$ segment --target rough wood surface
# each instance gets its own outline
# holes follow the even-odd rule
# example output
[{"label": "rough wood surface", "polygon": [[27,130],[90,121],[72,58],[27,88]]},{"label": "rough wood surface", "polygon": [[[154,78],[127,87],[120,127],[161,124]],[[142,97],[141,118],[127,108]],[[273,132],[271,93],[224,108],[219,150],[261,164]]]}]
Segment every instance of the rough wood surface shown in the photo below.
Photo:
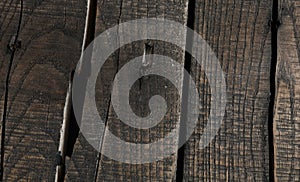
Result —
[{"label": "rough wood surface", "polygon": [[281,0],[279,3],[279,19],[281,22],[278,32],[278,56],[276,76],[276,91],[277,93],[275,103],[274,122],[274,126],[275,166],[275,179],[278,181],[300,181],[300,116],[298,111],[300,106],[300,87],[299,83],[300,77],[299,70],[300,72],[300,24],[300,2],[292,0]]},{"label": "rough wood surface", "polygon": [[[86,2],[81,0],[64,1],[64,0],[30,0],[24,2],[23,19],[19,36],[22,41],[22,46],[15,54],[9,89],[8,117],[6,125],[5,150],[4,181],[53,181],[55,174],[55,157],[58,148],[59,136],[63,113],[64,102],[67,89],[69,76],[71,71],[75,66],[80,56],[85,20]],[[0,32],[1,58],[0,60],[1,74],[5,75],[10,55],[6,49],[11,37],[16,33],[20,8],[20,0],[0,1],[1,14],[0,21]],[[1,76],[1,92],[3,89],[3,77]]]},{"label": "rough wood surface", "polygon": [[227,105],[223,124],[214,140],[203,150],[198,149],[200,139],[207,120],[210,103],[210,89],[209,84],[200,66],[192,62],[191,71],[199,89],[203,113],[199,117],[198,127],[186,145],[184,162],[184,181],[268,181],[269,177],[268,144],[268,118],[269,79],[271,56],[271,29],[268,23],[271,18],[272,2],[267,0],[248,1],[240,0],[234,1],[230,0],[226,1],[221,0],[215,1],[203,0],[205,1],[196,1],[195,8],[195,29],[211,47],[218,58],[226,78],[227,86]]},{"label": "rough wood surface", "polygon": [[[150,97],[157,94],[162,95],[169,103],[170,108],[164,120],[161,124],[148,131],[138,131],[121,123],[117,118],[110,104],[110,95],[114,76],[121,67],[133,58],[143,55],[146,40],[127,45],[116,51],[105,63],[99,75],[96,90],[96,97],[99,114],[103,120],[107,122],[108,128],[117,136],[124,140],[134,142],[151,142],[159,137],[163,137],[168,130],[172,129],[172,124],[168,124],[168,121],[178,121],[179,117],[180,103],[177,90],[167,81],[159,77],[153,77],[143,78],[137,81],[131,89],[131,96],[130,100],[133,111],[138,115],[145,116],[149,114],[148,103]],[[176,162],[177,158],[176,154],[162,161],[141,165],[133,165],[121,163],[108,158],[103,155],[89,159],[94,160],[91,164],[82,165],[84,162],[79,160],[87,158],[88,152],[92,149],[86,149],[87,144],[81,144],[74,152],[72,159],[72,167],[68,169],[69,173],[67,174],[70,181],[82,177],[83,180],[90,180],[96,178],[97,181],[139,181],[143,180],[166,181],[170,181],[176,177]],[[126,0],[120,1],[116,0],[110,1],[98,1],[96,23],[96,36],[109,28],[122,22],[139,18],[153,17],[165,18],[181,22],[182,24],[186,24],[187,12],[186,13],[187,4],[187,0],[173,1],[130,1]],[[183,64],[184,60],[184,56],[183,51],[172,45],[156,41],[150,43],[153,48],[153,53],[169,56]],[[131,151],[111,151],[118,152],[122,155]],[[94,175],[93,172],[98,164],[98,170]],[[81,172],[83,167],[86,172]],[[93,157],[96,153],[92,152]]]},{"label": "rough wood surface", "polygon": [[[276,75],[276,91],[274,111],[274,161],[269,161],[268,113],[270,93],[271,35],[270,21],[272,16],[272,1],[264,0],[247,1],[243,0],[190,1],[186,0],[92,0],[97,3],[93,10],[96,14],[95,20],[89,20],[91,29],[95,29],[94,33],[87,35],[86,45],[94,37],[119,23],[140,18],[153,17],[164,18],[187,24],[188,18],[188,2],[194,3],[195,15],[191,20],[195,29],[212,48],[219,60],[227,83],[227,106],[223,124],[214,140],[203,150],[197,149],[209,114],[211,95],[209,83],[202,68],[193,59],[190,67],[192,76],[196,81],[202,106],[197,127],[184,149],[184,160],[183,179],[176,179],[176,167],[177,154],[160,161],[139,165],[121,163],[98,153],[80,133],[76,142],[72,156],[66,160],[66,181],[234,181],[266,181],[270,180],[269,163],[274,163],[275,181],[300,181],[300,120],[298,112],[300,101],[299,68],[300,56],[300,3],[295,0],[280,0],[278,12],[281,23],[278,34],[278,57]],[[63,111],[70,73],[75,67],[80,57],[86,20],[87,0],[24,0],[24,13],[19,36],[22,46],[17,49],[14,59],[9,87],[8,111],[4,142],[4,181],[53,181],[55,176],[56,154],[58,149],[61,125],[63,118]],[[145,116],[149,114],[148,102],[150,97],[157,94],[162,95],[170,107],[163,121],[157,126],[148,130],[138,130],[128,126],[118,119],[111,104],[110,96],[114,77],[118,70],[132,59],[143,54],[146,44],[151,44],[151,53],[168,56],[183,64],[184,60],[184,52],[175,46],[164,42],[142,40],[122,47],[110,56],[101,70],[97,80],[96,97],[99,114],[113,134],[128,142],[148,143],[165,136],[175,126],[173,121],[179,121],[180,103],[178,92],[167,80],[157,76],[144,77],[136,82],[130,90],[130,103],[133,110],[138,116]],[[2,0],[0,4],[0,75],[5,75],[11,54],[7,47],[17,30],[20,10],[20,0]],[[2,112],[5,76],[0,76],[0,115]],[[125,155],[130,152],[119,148],[118,153]],[[167,147],[175,143],[165,143]]]}]

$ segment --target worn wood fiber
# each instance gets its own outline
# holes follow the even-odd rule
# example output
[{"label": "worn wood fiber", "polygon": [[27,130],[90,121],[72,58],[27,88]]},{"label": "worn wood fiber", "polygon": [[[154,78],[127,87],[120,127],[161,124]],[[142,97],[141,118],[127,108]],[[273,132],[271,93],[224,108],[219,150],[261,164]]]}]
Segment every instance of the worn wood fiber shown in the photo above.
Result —
[{"label": "worn wood fiber", "polygon": [[[207,121],[210,105],[211,98],[210,93],[210,86],[202,68],[193,61],[191,65],[191,72],[197,83],[197,87],[200,93],[200,100],[202,107],[197,128],[186,145],[185,151],[184,164],[184,181],[268,181],[269,177],[268,136],[268,121],[270,65],[271,61],[271,29],[268,23],[271,18],[272,2],[265,0],[250,1],[240,0],[235,1],[229,0],[225,1],[221,0],[214,1],[208,0],[196,1],[195,6],[195,29],[207,42],[214,51],[224,72],[227,85],[227,104],[222,126],[213,141],[203,150],[198,149],[200,139]],[[214,65],[210,67],[214,71]]]},{"label": "worn wood fiber", "polygon": [[[210,46],[215,53],[223,70],[227,85],[227,104],[222,126],[213,141],[204,149],[198,148],[208,118],[211,105],[211,89],[202,67],[193,58],[190,66],[191,74],[196,83],[200,95],[201,113],[198,120],[197,127],[184,148],[183,179],[176,179],[177,153],[160,161],[144,164],[125,164],[106,157],[93,148],[81,134],[77,138],[72,156],[66,160],[66,181],[224,181],[266,181],[270,179],[269,163],[274,163],[274,173],[275,181],[300,181],[300,116],[298,112],[300,102],[299,67],[300,57],[300,2],[293,0],[280,0],[278,12],[281,23],[278,33],[278,55],[276,75],[276,91],[274,111],[274,161],[269,161],[269,138],[268,123],[270,90],[271,48],[271,33],[272,1],[266,0],[200,0],[97,0],[97,4],[92,11],[97,14],[89,20],[87,40],[83,40],[86,21],[87,0],[24,0],[23,18],[19,36],[22,46],[17,49],[14,57],[9,88],[8,111],[4,143],[4,181],[53,181],[55,176],[56,154],[58,149],[61,125],[63,118],[63,111],[70,73],[75,67],[80,57],[82,43],[86,46],[95,36],[120,23],[140,18],[164,18],[176,21],[186,25],[189,19],[195,29]],[[146,116],[150,113],[148,102],[152,96],[158,94],[164,97],[168,104],[168,112],[160,124],[148,130],[139,130],[128,126],[118,119],[110,100],[114,76],[122,67],[132,59],[143,55],[147,43],[152,53],[168,56],[180,63],[184,64],[184,51],[168,42],[142,40],[124,46],[114,52],[106,61],[99,73],[96,88],[97,108],[108,129],[115,135],[128,142],[149,143],[163,137],[173,129],[180,119],[181,94],[168,80],[158,76],[147,76],[136,81],[130,92],[130,103],[133,111],[139,116]],[[7,46],[16,33],[19,22],[20,0],[2,0],[0,6],[0,115],[3,110],[5,78],[11,54]],[[131,151],[125,151],[120,147],[112,152],[127,156]],[[177,145],[176,140],[169,142],[165,142],[165,146]],[[117,44],[123,37],[119,37],[114,40]],[[193,4],[188,9],[188,2]]]},{"label": "worn wood fiber", "polygon": [[[143,131],[127,126],[118,119],[110,102],[110,97],[113,80],[115,75],[121,67],[135,57],[143,55],[145,44],[149,43],[151,45],[152,53],[166,55],[183,64],[184,60],[184,52],[173,45],[157,41],[150,41],[145,40],[132,43],[121,48],[111,55],[102,68],[98,77],[96,89],[96,97],[98,110],[102,120],[106,121],[108,129],[123,140],[131,142],[152,142],[156,139],[162,137],[172,129],[179,120],[180,102],[178,91],[165,79],[155,76],[145,77],[137,81],[131,89],[130,100],[133,111],[140,116],[147,116],[149,113],[148,102],[150,97],[157,94],[162,95],[167,101],[170,107],[167,114],[162,123],[150,130]],[[82,165],[84,163],[80,159],[86,159],[88,150],[84,147],[89,144],[79,146],[74,152],[74,155],[71,160],[73,164],[68,169],[68,179],[71,181],[76,179],[89,180],[94,178],[98,181],[163,181],[170,181],[176,177],[176,154],[169,157],[164,160],[147,164],[137,165],[121,163],[108,158],[103,155],[99,155],[92,164],[87,164],[89,169]],[[116,0],[110,1],[103,1],[98,1],[97,7],[96,26],[96,36],[109,28],[120,23],[140,18],[154,17],[165,18],[186,24],[187,16],[187,0],[173,1],[130,1],[126,0],[120,1]],[[124,156],[131,151],[125,151],[121,148],[117,151],[112,151]],[[118,43],[122,37],[118,37],[115,41]],[[97,165],[99,170],[93,175]],[[165,145],[171,145],[169,142]]]},{"label": "worn wood fiber", "polygon": [[[86,2],[81,0],[64,1],[62,0],[24,0],[23,19],[19,36],[22,41],[22,47],[17,50],[14,59],[11,75],[9,90],[8,111],[6,127],[5,148],[4,181],[53,181],[55,174],[55,156],[58,149],[59,135],[62,120],[64,103],[70,73],[75,66],[80,57],[81,47],[85,22]],[[1,16],[0,19],[0,43],[1,47],[0,60],[1,74],[5,75],[10,56],[6,49],[11,37],[16,33],[19,18],[20,6],[20,1],[14,0],[0,1]],[[4,79],[2,75],[0,79],[1,86],[1,98],[4,84]]]},{"label": "worn wood fiber", "polygon": [[276,75],[276,93],[274,119],[274,141],[275,155],[274,159],[275,171],[275,181],[299,181],[300,179],[300,116],[298,111],[300,106],[300,87],[299,83],[300,77],[299,73],[300,67],[300,24],[299,20],[300,16],[300,4],[298,1],[290,0],[280,0],[278,9],[281,24],[278,31],[278,55]]}]

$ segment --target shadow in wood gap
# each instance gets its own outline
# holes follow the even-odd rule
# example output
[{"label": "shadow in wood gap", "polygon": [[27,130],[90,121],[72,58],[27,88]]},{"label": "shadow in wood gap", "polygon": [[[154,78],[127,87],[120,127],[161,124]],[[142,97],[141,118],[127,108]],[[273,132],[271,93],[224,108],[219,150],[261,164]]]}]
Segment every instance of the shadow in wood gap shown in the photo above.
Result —
[{"label": "shadow in wood gap", "polygon": [[58,182],[64,181],[66,170],[65,162],[66,156],[71,157],[77,139],[79,134],[79,127],[76,120],[74,113],[72,99],[72,82],[74,74],[74,70],[71,74],[67,93],[66,98],[64,109],[64,113],[62,125],[61,129],[59,146],[58,151],[56,155],[56,170],[55,181]]},{"label": "shadow in wood gap", "polygon": [[21,27],[23,14],[23,0],[20,0],[20,11],[18,25],[17,31],[10,41],[7,46],[8,52],[9,53],[11,54],[10,60],[8,66],[6,78],[5,83],[4,97],[3,108],[1,124],[1,147],[0,176],[0,181],[2,182],[4,178],[4,162],[5,148],[4,143],[5,145],[5,139],[7,111],[8,102],[9,84],[10,76],[13,62],[15,53],[18,47],[19,49],[21,45],[21,43],[19,39],[19,35]]},{"label": "shadow in wood gap", "polygon": [[270,24],[271,26],[271,38],[272,54],[271,58],[270,79],[270,94],[269,111],[268,122],[269,152],[269,181],[273,182],[274,181],[276,180],[275,171],[275,159],[274,138],[274,111],[276,92],[276,79],[277,57],[277,51],[278,51],[277,47],[278,27],[279,27],[281,23],[278,18],[278,0],[273,0],[272,15],[272,19]]},{"label": "shadow in wood gap", "polygon": [[[82,51],[82,55],[83,54],[85,50],[88,46],[92,46],[94,45],[90,45],[93,41],[95,37],[96,20],[97,10],[97,0],[88,0],[87,3],[88,10],[87,11],[86,22],[84,36]],[[85,92],[87,84],[87,80],[90,75],[91,71],[91,63],[92,55],[87,55],[90,56],[88,59],[85,59],[86,62],[84,64],[82,63],[80,64],[79,73],[76,73],[75,76],[78,76],[83,84],[81,89],[83,93],[82,92],[83,100],[85,97]],[[95,180],[96,182],[98,173],[97,173],[99,166],[101,155],[100,151],[97,156],[97,158],[95,167],[94,182]],[[79,116],[81,121],[81,119],[83,110],[83,109],[84,100],[79,101],[77,102],[81,104],[76,106],[81,108],[80,111],[77,111],[77,115]],[[84,73],[88,73],[88,75],[84,75],[80,74],[83,72]],[[83,70],[85,71],[80,71]]]},{"label": "shadow in wood gap", "polygon": [[[185,139],[186,131],[186,126],[187,128],[185,121],[187,121],[188,104],[188,100],[185,100],[185,98],[188,98],[189,88],[189,77],[184,76],[183,79],[183,86],[182,95],[181,110],[180,123],[179,140]],[[184,162],[185,148],[185,144],[178,149],[177,162],[176,181],[181,182],[179,181],[183,181],[184,175]],[[188,3],[188,12],[187,25],[190,29],[194,30],[196,4],[196,0],[190,0]],[[189,53],[185,52],[184,68],[189,74],[191,70],[191,63],[192,57]],[[186,50],[192,50],[193,42],[193,34],[187,33],[186,38]],[[183,143],[181,142],[179,141],[179,143]]]},{"label": "shadow in wood gap", "polygon": [[[65,166],[65,160],[66,156],[71,157],[72,155],[75,144],[78,137],[80,128],[79,127],[81,120],[83,109],[84,100],[76,100],[76,103],[73,102],[72,93],[72,89],[80,89],[78,88],[73,88],[72,82],[75,77],[79,77],[81,81],[82,85],[81,84],[80,93],[84,96],[79,98],[84,99],[85,90],[86,90],[87,79],[90,75],[83,75],[80,73],[90,73],[91,67],[91,56],[84,64],[80,61],[79,66],[78,73],[75,73],[75,71],[72,71],[70,78],[68,91],[67,93],[64,111],[64,119],[62,125],[60,142],[58,151],[56,155],[56,172],[55,181],[58,182],[64,181],[67,166]],[[87,3],[88,10],[87,10],[85,30],[84,33],[84,39],[82,45],[82,55],[84,51],[90,44],[94,40],[95,34],[95,28],[97,5],[97,0],[88,0]],[[76,120],[73,104],[77,104],[78,110],[76,110],[77,116],[80,120]]]}]

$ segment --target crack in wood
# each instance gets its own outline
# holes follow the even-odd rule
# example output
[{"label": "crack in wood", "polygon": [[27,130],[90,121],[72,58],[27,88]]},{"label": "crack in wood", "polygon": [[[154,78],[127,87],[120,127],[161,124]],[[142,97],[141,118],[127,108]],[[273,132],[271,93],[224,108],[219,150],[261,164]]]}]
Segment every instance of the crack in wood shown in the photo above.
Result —
[{"label": "crack in wood", "polygon": [[15,53],[17,49],[17,45],[20,45],[19,39],[19,33],[21,28],[23,13],[23,0],[21,0],[20,3],[21,3],[19,19],[18,25],[17,32],[13,39],[12,38],[10,42],[8,45],[13,47],[8,47],[11,48],[11,56],[8,67],[5,83],[4,98],[3,108],[1,126],[1,152],[0,171],[0,181],[3,181],[4,167],[4,162],[5,146],[4,148],[5,140],[5,136],[6,122],[7,114],[8,98],[9,88],[10,75],[14,58]]},{"label": "crack in wood", "polygon": [[[187,128],[185,121],[187,121],[188,103],[188,101],[184,100],[184,98],[188,98],[189,88],[188,84],[189,82],[189,77],[184,76],[183,81],[182,95],[181,108],[180,130],[179,133],[179,140],[186,138],[186,133],[185,129]],[[177,161],[176,180],[177,181],[183,181],[184,177],[184,172],[185,148],[185,144],[178,149]],[[195,19],[196,1],[194,0],[190,0],[188,3],[187,27],[188,27],[193,30],[194,30]],[[185,52],[184,67],[185,71],[186,70],[189,74],[191,70],[191,63],[192,57],[189,53]],[[186,40],[186,50],[192,50],[193,42],[193,34],[189,34],[187,31]]]},{"label": "crack in wood", "polygon": [[[68,150],[69,150],[71,149],[69,148],[74,146],[75,142],[72,142],[72,144],[70,144],[72,137],[74,137],[75,137],[73,132],[70,133],[74,136],[70,136],[70,140],[69,137],[70,129],[71,129],[70,125],[72,124],[71,120],[73,119],[74,121],[74,117],[72,117],[73,112],[72,107],[72,87],[73,73],[72,71],[70,78],[69,85],[66,97],[63,120],[62,124],[61,131],[59,146],[58,151],[56,155],[56,169],[55,182],[59,182],[64,181],[65,173],[65,158],[68,154]],[[77,134],[76,139],[78,135],[79,134]]]},{"label": "crack in wood", "polygon": [[274,113],[275,107],[276,87],[276,83],[277,57],[278,51],[277,47],[278,29],[281,23],[280,22],[278,16],[278,0],[273,0],[272,18],[271,25],[271,44],[272,54],[271,58],[270,77],[270,95],[268,124],[269,150],[269,181],[274,182],[272,181],[276,181],[275,162],[275,155],[274,134]]}]

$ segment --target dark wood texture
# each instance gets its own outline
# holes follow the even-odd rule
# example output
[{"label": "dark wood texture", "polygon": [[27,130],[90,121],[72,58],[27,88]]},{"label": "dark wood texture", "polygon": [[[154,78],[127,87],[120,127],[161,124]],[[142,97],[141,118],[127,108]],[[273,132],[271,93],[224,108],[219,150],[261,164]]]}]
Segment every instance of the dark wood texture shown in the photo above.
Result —
[{"label": "dark wood texture", "polygon": [[[4,181],[53,181],[55,177],[56,160],[65,100],[70,74],[78,62],[83,44],[85,48],[94,38],[109,28],[126,21],[142,18],[164,18],[192,26],[212,48],[218,58],[224,73],[227,85],[227,104],[223,124],[213,141],[204,149],[198,148],[211,106],[211,89],[202,67],[191,58],[190,71],[200,94],[201,112],[196,130],[184,147],[182,179],[176,178],[178,153],[159,161],[145,164],[126,164],[111,159],[97,152],[86,140],[82,134],[77,138],[72,155],[66,159],[66,174],[65,181],[219,181],[267,181],[271,179],[269,166],[274,164],[274,181],[300,181],[300,116],[298,111],[300,106],[299,64],[300,60],[300,2],[293,0],[280,0],[278,10],[280,25],[278,32],[278,55],[276,75],[276,90],[273,123],[274,162],[269,160],[270,133],[268,121],[270,98],[270,75],[272,55],[271,35],[272,1],[266,0],[215,0],[89,0],[92,4],[84,41],[84,29],[86,22],[87,0],[24,0],[23,16],[19,37],[22,46],[15,51],[9,87],[7,117],[4,144]],[[168,104],[168,112],[160,124],[148,130],[139,130],[128,126],[119,120],[112,106],[110,97],[114,76],[121,68],[133,58],[144,55],[145,43],[151,47],[150,53],[168,56],[182,64],[187,61],[183,50],[167,42],[142,40],[123,46],[112,54],[101,69],[96,86],[96,98],[99,114],[109,130],[115,135],[128,142],[147,143],[163,137],[175,127],[175,123],[179,122],[181,105],[180,94],[168,80],[157,76],[147,76],[136,81],[130,92],[130,103],[133,111],[141,117],[149,114],[148,102],[151,96],[158,94],[164,97]],[[1,0],[0,8],[0,115],[3,108],[5,84],[5,78],[12,52],[7,47],[16,34],[19,23],[20,0]],[[123,156],[130,152],[120,148],[116,152]],[[165,146],[175,145],[177,137],[172,143],[165,142]],[[114,39],[117,44],[122,37]]]},{"label": "dark wood texture", "polygon": [[[86,2],[81,0],[64,1],[62,0],[31,0],[29,1],[24,1],[23,18],[19,37],[22,41],[22,47],[16,51],[12,69],[9,89],[8,116],[6,126],[5,148],[4,181],[53,181],[55,174],[55,156],[58,150],[59,134],[62,121],[63,110],[70,72],[75,66],[80,57],[81,47],[85,22]],[[18,24],[20,8],[20,1],[14,0],[5,1],[0,2],[1,13],[0,22],[0,41],[1,49],[0,57],[1,75],[4,75],[7,71],[7,65],[11,54],[5,49],[11,38],[16,32]],[[3,89],[3,77],[1,76],[1,92]]]},{"label": "dark wood texture", "polygon": [[199,117],[198,127],[186,145],[185,151],[184,176],[184,181],[269,181],[268,128],[269,86],[271,55],[271,27],[267,24],[271,20],[272,2],[267,0],[249,1],[240,0],[234,1],[231,0],[227,1],[220,0],[216,1],[205,0],[203,1],[196,1],[195,8],[195,29],[211,47],[218,58],[226,78],[227,86],[227,105],[223,124],[214,140],[203,150],[198,149],[200,139],[207,120],[210,103],[210,87],[202,68],[193,61],[191,65],[191,73],[196,81],[200,94],[200,100],[202,107],[202,113]]},{"label": "dark wood texture", "polygon": [[298,1],[290,0],[281,0],[279,3],[279,19],[281,22],[278,32],[278,57],[276,75],[277,82],[276,83],[276,91],[277,93],[275,103],[274,126],[275,166],[275,181],[300,181],[300,122],[299,117],[300,97],[299,83],[300,77],[299,73],[300,67],[300,24],[299,20],[300,16],[300,4]]},{"label": "dark wood texture", "polygon": [[[180,103],[179,94],[175,88],[166,80],[162,78],[153,76],[140,78],[131,89],[131,105],[134,112],[140,116],[145,116],[149,114],[148,102],[151,96],[158,94],[164,97],[168,104],[168,111],[160,124],[146,131],[142,131],[126,126],[119,121],[116,116],[112,107],[110,107],[107,123],[108,128],[116,135],[122,139],[131,142],[144,143],[152,142],[156,139],[163,137],[175,127],[176,121],[178,125],[180,114]],[[176,178],[176,167],[177,153],[160,161],[144,164],[126,164],[115,161],[101,155],[97,181],[170,181]],[[119,17],[119,22],[122,22],[138,18],[155,17],[165,18],[186,24],[187,11],[186,10],[187,4],[186,0],[180,1],[122,1]],[[146,41],[140,41],[124,47],[119,50],[118,55],[118,69],[135,57],[143,55]],[[182,64],[184,63],[184,56],[183,51],[172,45],[161,42],[154,41],[150,43],[153,48],[153,53],[168,56]],[[121,155],[126,155],[129,151],[119,148],[117,152]],[[176,145],[176,142],[165,142],[164,147],[171,145]]]},{"label": "dark wood texture", "polygon": [[[149,77],[138,80],[131,90],[131,105],[134,112],[139,115],[145,116],[150,113],[147,107],[149,98],[155,94],[159,94],[165,97],[170,106],[169,112],[162,123],[157,127],[146,132],[139,131],[122,124],[118,119],[111,106],[110,99],[111,90],[114,76],[120,68],[132,59],[143,54],[146,41],[139,41],[123,47],[110,56],[104,65],[99,75],[96,90],[97,107],[101,118],[106,122],[109,129],[123,140],[131,141],[138,140],[137,142],[151,142],[154,138],[150,136],[163,137],[174,124],[167,123],[172,120],[179,121],[180,99],[177,91],[167,80],[157,77]],[[130,165],[115,161],[98,154],[98,158],[95,157],[95,150],[90,148],[91,146],[82,138],[75,149],[74,154],[71,160],[71,164],[68,169],[67,177],[69,181],[78,180],[116,181],[131,181],[152,180],[157,181],[161,180],[166,181],[170,181],[176,177],[176,162],[177,158],[176,154],[162,161],[141,165]],[[112,1],[98,1],[97,7],[96,26],[95,34],[96,36],[109,28],[122,22],[139,18],[153,17],[165,18],[186,24],[187,14],[187,0],[177,1],[129,1],[125,0],[121,1],[114,0]],[[147,42],[152,45],[153,53],[169,56],[183,64],[184,60],[184,55],[182,50],[172,45],[157,41]],[[119,152],[122,156],[130,151],[111,151],[114,152]],[[91,163],[85,163],[87,157]]]}]

